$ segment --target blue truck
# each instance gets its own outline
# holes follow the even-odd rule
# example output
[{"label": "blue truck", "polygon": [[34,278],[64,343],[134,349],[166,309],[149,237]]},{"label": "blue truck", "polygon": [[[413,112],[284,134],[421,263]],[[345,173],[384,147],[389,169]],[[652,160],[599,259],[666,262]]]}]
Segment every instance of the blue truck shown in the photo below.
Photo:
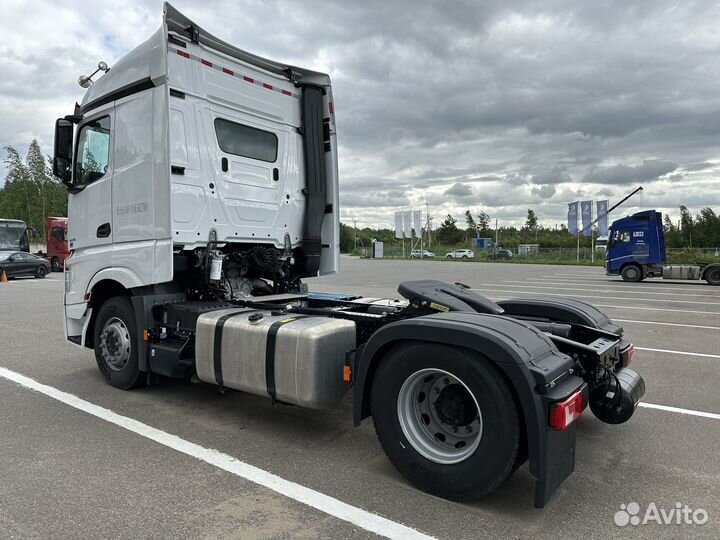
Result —
[{"label": "blue truck", "polygon": [[697,280],[704,279],[711,285],[720,285],[720,263],[684,265],[667,265],[665,238],[661,213],[654,210],[646,210],[617,220],[612,223],[608,237],[608,245],[606,253],[605,267],[607,275],[620,275],[625,282],[638,282],[647,278],[660,277],[667,279]]}]

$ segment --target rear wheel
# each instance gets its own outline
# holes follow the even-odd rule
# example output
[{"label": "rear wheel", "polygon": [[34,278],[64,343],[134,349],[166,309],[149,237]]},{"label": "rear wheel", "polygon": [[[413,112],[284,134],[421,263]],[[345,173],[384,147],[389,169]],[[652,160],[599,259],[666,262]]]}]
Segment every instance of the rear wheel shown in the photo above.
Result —
[{"label": "rear wheel", "polygon": [[466,259],[469,257],[467,255],[463,255],[462,258],[462,259]]},{"label": "rear wheel", "polygon": [[39,278],[45,278],[46,274],[47,274],[47,270],[44,265],[39,265],[36,271],[36,277]]},{"label": "rear wheel", "polygon": [[392,350],[382,361],[373,380],[371,402],[376,431],[386,454],[401,473],[417,487],[431,494],[452,500],[465,501],[477,499],[490,493],[509,475],[515,464],[520,440],[520,420],[512,394],[499,372],[487,359],[460,348],[419,342],[402,345]]},{"label": "rear wheel", "polygon": [[55,256],[51,261],[51,265],[53,273],[54,272],[59,272],[61,268],[60,265],[59,259]]},{"label": "rear wheel", "polygon": [[705,280],[711,285],[720,286],[720,266],[716,266],[708,269],[705,275]]},{"label": "rear wheel", "polygon": [[117,297],[107,300],[101,307],[95,322],[94,333],[94,344],[96,361],[101,372],[108,383],[112,386],[122,389],[129,389],[137,385],[140,378],[136,340],[136,330],[133,309],[128,299],[124,297]]},{"label": "rear wheel", "polygon": [[621,276],[624,281],[629,282],[638,282],[643,279],[643,275],[641,267],[635,264],[629,264],[624,267],[621,272]]}]

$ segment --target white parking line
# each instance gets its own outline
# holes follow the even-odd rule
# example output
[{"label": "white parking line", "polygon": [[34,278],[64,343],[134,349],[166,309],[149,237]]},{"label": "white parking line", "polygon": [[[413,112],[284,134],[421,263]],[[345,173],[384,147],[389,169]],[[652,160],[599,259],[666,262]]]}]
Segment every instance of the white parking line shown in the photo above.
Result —
[{"label": "white parking line", "polygon": [[712,326],[698,325],[675,323],[664,322],[656,321],[646,321],[634,320],[618,319],[613,317],[612,320],[615,322],[631,323],[653,325],[658,325],[689,328],[700,329],[720,330],[720,326]]},{"label": "white parking line", "polygon": [[[559,282],[556,284],[550,284],[546,282],[534,282],[529,280],[523,281],[511,281],[507,280],[502,282],[504,287],[519,287],[523,288],[540,289],[584,291],[598,291],[597,287],[590,288],[574,287],[567,287],[568,283]],[[622,291],[625,294],[643,294],[667,296],[698,297],[708,298],[707,294],[676,293],[670,292],[657,292],[645,290],[632,290],[628,287],[613,287],[611,292],[618,292]],[[607,290],[612,287],[603,287],[603,290]],[[569,285],[575,285],[574,283]]]},{"label": "white parking line", "polygon": [[627,283],[620,280],[602,279],[570,279],[559,277],[552,278],[531,278],[521,281],[516,280],[508,282],[523,283],[553,284],[564,285],[589,285],[602,284],[603,288],[611,288],[625,291],[628,290],[636,290],[647,291],[652,290],[683,291],[709,293],[720,293],[720,289],[714,288],[703,281],[698,281],[695,286],[682,287],[683,283],[670,282],[663,280],[635,283]]},{"label": "white parking line", "polygon": [[615,309],[634,310],[656,311],[663,312],[674,312],[686,314],[694,314],[713,315],[720,316],[720,312],[703,311],[693,310],[648,307],[642,306],[629,306],[594,304],[594,307],[598,307]]},{"label": "white parking line", "polygon": [[706,412],[669,406],[648,403],[640,402],[638,405],[641,407],[676,413],[689,415],[696,416],[718,420],[720,420],[720,414]]},{"label": "white parking line", "polygon": [[700,357],[713,358],[720,359],[720,355],[714,354],[703,353],[699,353],[683,351],[672,350],[660,349],[641,347],[635,346],[635,350],[654,352],[671,354],[675,354],[685,356],[693,356]]},{"label": "white parking line", "polygon": [[67,393],[5,368],[0,367],[0,377],[14,382],[26,388],[39,392],[56,400],[172,449],[190,456],[269,489],[342,520],[384,537],[401,540],[435,540],[434,538],[409,527],[356,507],[243,462],[229,455],[216,450],[204,447],[82,399],[72,394]]},{"label": "white parking line", "polygon": [[607,300],[628,300],[644,302],[672,303],[720,306],[720,303],[716,302],[709,302],[667,299],[630,298],[624,297],[617,297],[602,295],[603,296],[593,295],[579,295],[577,294],[569,295],[565,293],[535,292],[530,291],[530,292],[510,290],[500,290],[489,287],[483,288],[472,288],[469,290],[480,291],[488,291],[497,293],[512,294],[539,294],[545,296],[558,296],[580,298],[597,298]]}]

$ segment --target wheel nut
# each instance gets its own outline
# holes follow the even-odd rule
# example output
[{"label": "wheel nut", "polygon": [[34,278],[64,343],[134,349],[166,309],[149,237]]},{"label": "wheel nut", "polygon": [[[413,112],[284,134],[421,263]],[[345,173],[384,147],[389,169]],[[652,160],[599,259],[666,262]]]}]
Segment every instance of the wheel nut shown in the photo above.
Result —
[{"label": "wheel nut", "polygon": [[468,433],[471,433],[472,431],[472,427],[468,425],[468,426],[465,427],[465,431]]},{"label": "wheel nut", "polygon": [[454,434],[455,433],[458,431],[458,428],[455,426],[452,426],[451,430]]}]

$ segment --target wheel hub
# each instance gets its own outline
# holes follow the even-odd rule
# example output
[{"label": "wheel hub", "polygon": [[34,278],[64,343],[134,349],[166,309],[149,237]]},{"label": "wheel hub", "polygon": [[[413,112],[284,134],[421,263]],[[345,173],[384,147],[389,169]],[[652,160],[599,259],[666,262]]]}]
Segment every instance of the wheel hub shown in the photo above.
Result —
[{"label": "wheel hub", "polygon": [[126,366],[131,354],[131,344],[129,332],[124,322],[116,317],[109,319],[102,331],[100,338],[100,349],[101,355],[107,366],[111,369],[118,371],[122,369]]},{"label": "wheel hub", "polygon": [[476,450],[482,437],[482,416],[476,399],[467,386],[459,379],[450,373],[437,369],[425,369],[412,374],[403,384],[398,395],[397,409],[399,422],[404,435],[415,450],[429,460],[442,464],[453,464],[461,462],[470,457]]}]

